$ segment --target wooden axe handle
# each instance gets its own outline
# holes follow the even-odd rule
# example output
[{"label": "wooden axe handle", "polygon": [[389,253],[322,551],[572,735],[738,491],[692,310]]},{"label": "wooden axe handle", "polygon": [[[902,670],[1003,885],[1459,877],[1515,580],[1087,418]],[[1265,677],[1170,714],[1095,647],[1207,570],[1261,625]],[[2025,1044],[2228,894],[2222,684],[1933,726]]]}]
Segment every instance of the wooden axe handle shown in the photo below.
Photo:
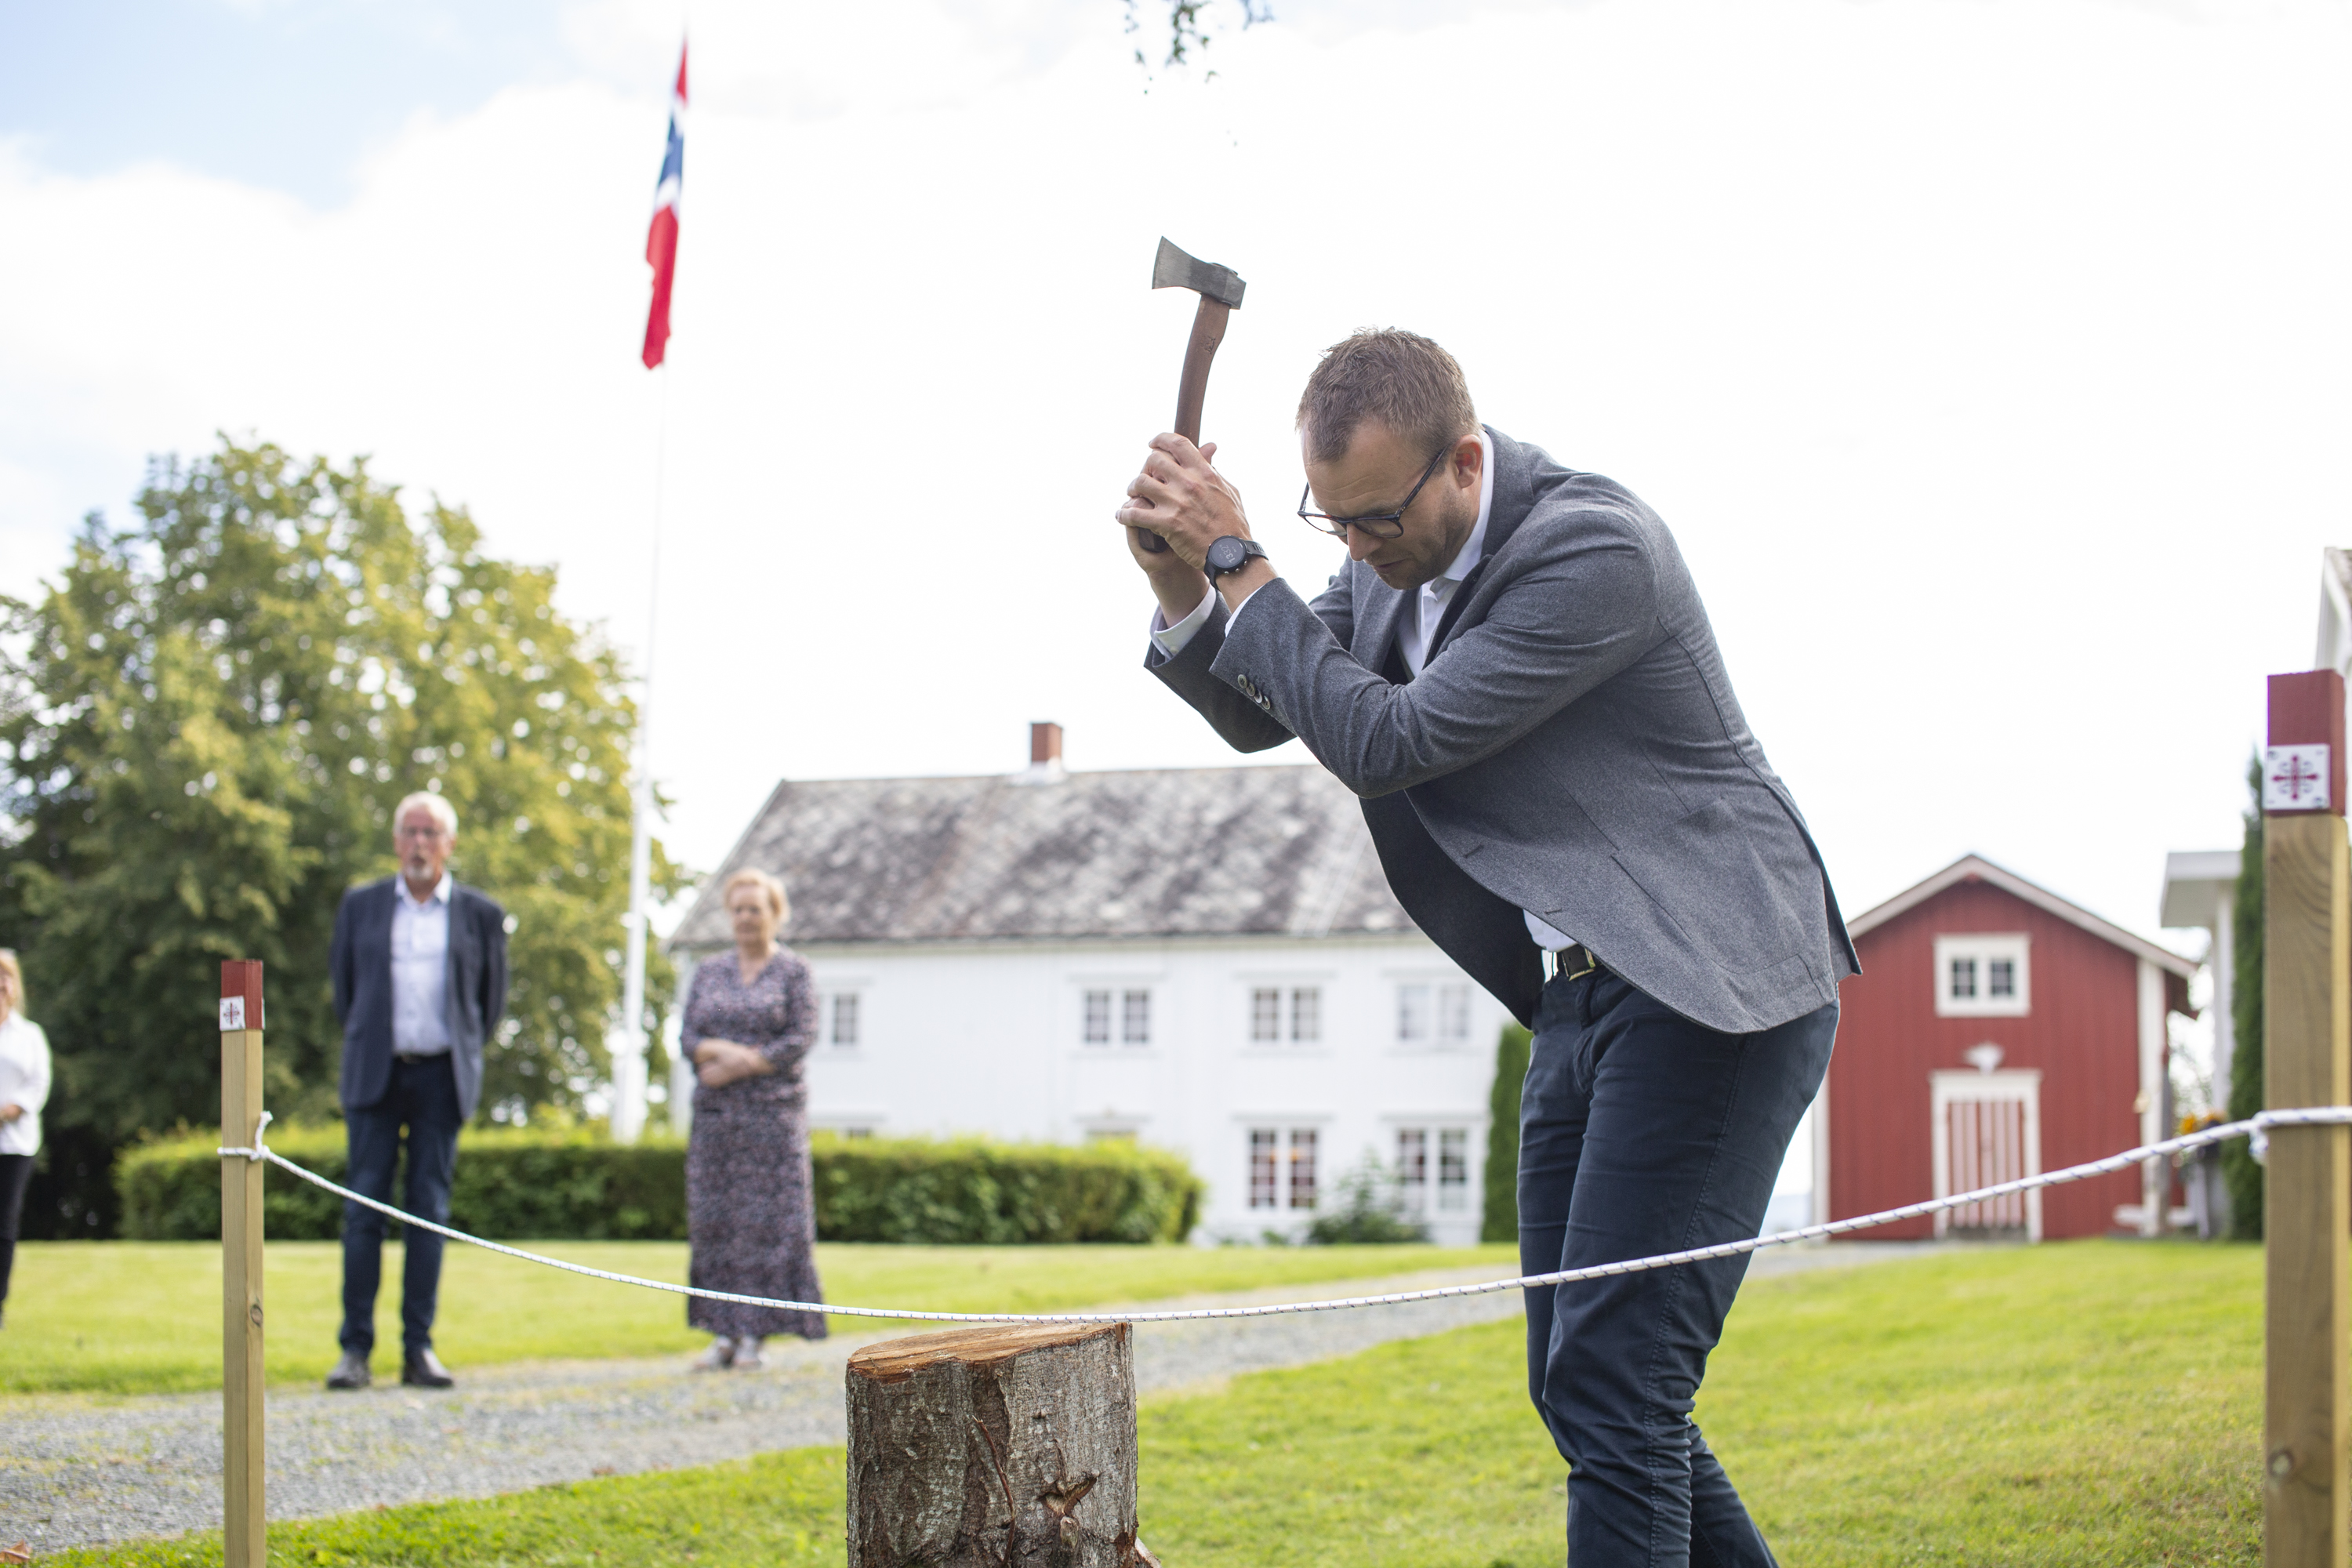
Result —
[{"label": "wooden axe handle", "polygon": [[[1231,311],[1229,306],[1203,295],[1200,299],[1181,372],[1174,431],[1197,446],[1200,441],[1202,414],[1211,365],[1223,339]],[[1139,544],[1149,553],[1166,551],[1166,542],[1148,531],[1137,529]]]}]

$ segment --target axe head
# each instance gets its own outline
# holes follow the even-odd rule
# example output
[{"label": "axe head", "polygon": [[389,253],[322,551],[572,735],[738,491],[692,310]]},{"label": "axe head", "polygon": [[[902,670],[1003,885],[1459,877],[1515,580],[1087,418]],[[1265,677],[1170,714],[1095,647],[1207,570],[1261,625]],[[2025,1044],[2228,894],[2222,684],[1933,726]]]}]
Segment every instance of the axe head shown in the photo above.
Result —
[{"label": "axe head", "polygon": [[1225,266],[1200,261],[1176,247],[1163,237],[1160,241],[1154,265],[1152,288],[1180,287],[1192,289],[1234,310],[1241,307],[1245,283]]}]

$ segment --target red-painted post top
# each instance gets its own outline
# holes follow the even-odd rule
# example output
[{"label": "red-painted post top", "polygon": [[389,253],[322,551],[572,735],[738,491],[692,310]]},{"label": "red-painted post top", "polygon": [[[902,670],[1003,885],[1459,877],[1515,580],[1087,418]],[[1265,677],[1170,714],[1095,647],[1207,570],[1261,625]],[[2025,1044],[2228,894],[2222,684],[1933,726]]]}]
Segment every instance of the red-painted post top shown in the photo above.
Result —
[{"label": "red-painted post top", "polygon": [[264,1028],[263,961],[231,960],[221,963],[221,1029]]},{"label": "red-painted post top", "polygon": [[[2343,676],[2331,668],[2268,677],[2268,752],[2265,758],[2264,806],[2267,813],[2281,814],[2322,810],[2338,816],[2346,816],[2346,689]],[[2316,789],[2299,797],[2292,773],[2313,768],[2316,760],[2306,753],[2313,747],[2325,747],[2326,804],[2320,805]],[[2309,798],[2310,805],[2289,804],[2295,798]],[[2286,749],[2296,749],[2297,755],[2280,756]]]}]

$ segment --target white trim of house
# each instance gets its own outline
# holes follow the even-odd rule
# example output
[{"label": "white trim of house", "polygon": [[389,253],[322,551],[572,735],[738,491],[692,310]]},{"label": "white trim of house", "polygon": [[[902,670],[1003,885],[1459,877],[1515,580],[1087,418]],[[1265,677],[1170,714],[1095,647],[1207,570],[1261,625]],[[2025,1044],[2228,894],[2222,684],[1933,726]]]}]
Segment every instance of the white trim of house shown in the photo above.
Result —
[{"label": "white trim of house", "polygon": [[[2140,1142],[2145,1144],[2159,1142],[2168,1134],[2163,1124],[2168,1061],[2165,978],[2156,965],[2143,959],[2137,967],[2137,1028],[2140,1072]],[[2153,1158],[2143,1164],[2143,1196],[2137,1227],[2142,1237],[2158,1237],[2165,1233],[2167,1215],[2165,1200],[2168,1184],[2168,1162]]]},{"label": "white trim of house", "polygon": [[1811,1131],[1812,1185],[1811,1202],[1811,1223],[1817,1225],[1829,1223],[1832,1217],[1830,1206],[1831,1146],[1830,1139],[1831,1080],[1825,1074],[1811,1109]]},{"label": "white trim of house", "polygon": [[2181,955],[2114,924],[1972,853],[1910,889],[1847,921],[1849,934],[1855,939],[1922,904],[1952,887],[1974,879],[1990,885],[2187,980],[2193,976],[2198,965]]},{"label": "white trim of house", "polygon": [[[1950,1196],[1949,1107],[1956,1101],[2023,1101],[2022,1154],[2024,1177],[2041,1174],[2039,1104],[2040,1069],[2012,1068],[1984,1072],[1969,1069],[1931,1071],[1931,1132],[1934,1196],[1938,1199]],[[2042,1189],[2024,1193],[2028,1241],[2037,1243],[2042,1238]],[[1947,1235],[1950,1210],[1940,1210],[1934,1216],[1934,1234],[1939,1240]]]}]

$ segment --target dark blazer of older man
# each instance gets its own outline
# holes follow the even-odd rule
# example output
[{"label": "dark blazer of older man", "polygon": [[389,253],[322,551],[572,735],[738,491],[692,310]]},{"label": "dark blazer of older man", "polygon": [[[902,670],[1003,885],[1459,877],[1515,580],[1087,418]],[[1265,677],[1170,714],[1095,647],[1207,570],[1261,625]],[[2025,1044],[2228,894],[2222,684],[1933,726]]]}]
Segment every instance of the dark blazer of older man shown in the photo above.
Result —
[{"label": "dark blazer of older man", "polygon": [[[1534,1275],[1756,1236],[1795,1126],[1825,1073],[1837,1016],[1837,983],[1859,968],[1807,826],[1744,720],[1691,575],[1663,521],[1625,488],[1475,423],[1437,441],[1423,480],[1440,478],[1438,545],[1401,572],[1415,501],[1405,489],[1430,443],[1383,426],[1318,445],[1309,411],[1325,375],[1352,375],[1375,402],[1391,370],[1468,395],[1449,355],[1411,333],[1364,333],[1334,350],[1301,403],[1310,477],[1364,511],[1340,520],[1351,556],[1311,603],[1235,546],[1249,528],[1236,495],[1189,445],[1161,437],[1119,520],[1162,534],[1184,561],[1231,574],[1188,616],[1166,556],[1137,553],[1163,603],[1147,666],[1241,751],[1296,738],[1360,797],[1391,889],[1423,931],[1537,1034],[1522,1099],[1518,1206],[1523,1269]],[[1567,1534],[1572,1562],[1766,1568],[1774,1559],[1690,1416],[1697,1386],[1746,1268],[1746,1257],[1528,1292],[1529,1394],[1570,1468]],[[1308,537],[1285,530],[1272,547],[1288,556]]]},{"label": "dark blazer of older man", "polygon": [[[443,872],[421,900],[398,875],[348,890],[339,909],[331,953],[334,1005],[344,1033],[340,1089],[349,1142],[349,1186],[380,1201],[391,1202],[404,1128],[408,1156],[399,1208],[446,1224],[457,1134],[478,1103],[485,1047],[503,1016],[508,981],[505,912],[494,900]],[[344,1280],[341,1360],[329,1380],[330,1388],[364,1388],[369,1381],[385,1219],[374,1211],[347,1201],[343,1229]],[[405,1234],[402,1306],[404,1383],[446,1387],[453,1380],[431,1348],[443,1246],[441,1237],[412,1228]]]}]

